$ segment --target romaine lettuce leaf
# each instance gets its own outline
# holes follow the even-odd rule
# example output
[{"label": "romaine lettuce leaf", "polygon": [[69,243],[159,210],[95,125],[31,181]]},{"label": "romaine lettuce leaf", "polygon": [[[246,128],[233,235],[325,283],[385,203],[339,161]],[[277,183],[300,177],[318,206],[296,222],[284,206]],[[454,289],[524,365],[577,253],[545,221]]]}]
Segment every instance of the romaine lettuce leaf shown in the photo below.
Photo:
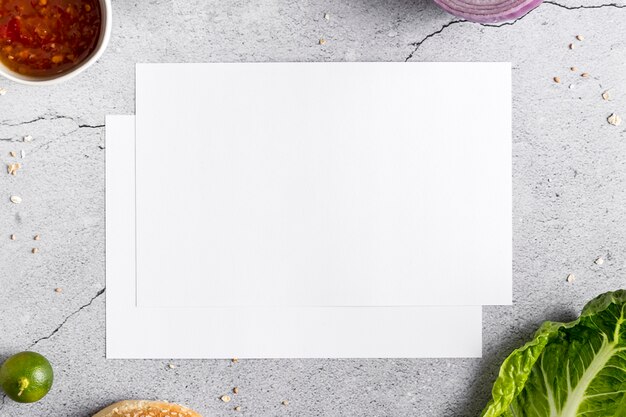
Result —
[{"label": "romaine lettuce leaf", "polygon": [[492,398],[480,416],[490,417],[626,417],[626,289],[601,295],[588,303],[577,320],[569,323],[546,322],[539,329],[532,340],[512,353],[503,363],[492,390]]}]

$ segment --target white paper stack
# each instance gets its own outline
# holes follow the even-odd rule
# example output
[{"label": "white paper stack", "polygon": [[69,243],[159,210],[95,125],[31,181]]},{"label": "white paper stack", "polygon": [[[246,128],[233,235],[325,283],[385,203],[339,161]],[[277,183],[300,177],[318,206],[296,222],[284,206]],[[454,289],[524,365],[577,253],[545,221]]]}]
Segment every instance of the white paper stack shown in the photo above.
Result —
[{"label": "white paper stack", "polygon": [[107,167],[107,358],[290,358],[479,357],[482,351],[481,305],[511,304],[511,87],[509,63],[284,63],[276,64],[140,64],[137,68],[137,115],[107,117],[106,163]]}]

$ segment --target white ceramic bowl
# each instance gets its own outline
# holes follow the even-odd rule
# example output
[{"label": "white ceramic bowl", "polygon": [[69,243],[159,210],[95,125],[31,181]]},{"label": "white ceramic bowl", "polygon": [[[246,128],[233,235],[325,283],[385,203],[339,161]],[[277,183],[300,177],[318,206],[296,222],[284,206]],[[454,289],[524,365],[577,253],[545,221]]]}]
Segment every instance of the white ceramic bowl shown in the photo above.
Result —
[{"label": "white ceramic bowl", "polygon": [[99,0],[102,13],[102,18],[100,36],[97,46],[90,56],[77,66],[66,72],[59,74],[50,75],[49,77],[31,77],[20,74],[13,71],[0,62],[0,75],[18,83],[32,85],[47,85],[59,83],[67,80],[77,75],[85,70],[98,60],[105,50],[110,39],[112,23],[112,11],[111,0]]}]

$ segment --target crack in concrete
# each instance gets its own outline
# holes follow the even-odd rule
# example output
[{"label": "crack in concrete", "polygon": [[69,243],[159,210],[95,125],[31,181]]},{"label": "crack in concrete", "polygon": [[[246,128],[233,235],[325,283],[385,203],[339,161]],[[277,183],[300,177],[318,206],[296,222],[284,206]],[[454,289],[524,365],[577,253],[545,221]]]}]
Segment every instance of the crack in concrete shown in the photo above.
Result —
[{"label": "crack in concrete", "polygon": [[548,4],[568,10],[592,9],[599,9],[607,7],[618,8],[626,8],[626,4],[624,5],[619,5],[616,3],[609,3],[597,5],[588,5],[570,6],[564,5],[554,1],[544,0],[543,4]]},{"label": "crack in concrete", "polygon": [[449,22],[444,25],[439,29],[427,35],[419,41],[409,44],[415,47],[412,52],[405,58],[405,62],[409,61],[417,51],[421,45],[429,39],[441,33],[446,29],[454,24],[466,22],[466,20],[454,20]]},{"label": "crack in concrete", "polygon": [[532,10],[527,13],[512,21],[504,22],[500,24],[487,24],[481,23],[480,25],[484,27],[495,28],[497,28],[505,26],[511,26],[515,24],[526,17],[527,16],[532,12]]},{"label": "crack in concrete", "polygon": [[[462,20],[454,20],[447,23],[437,30],[427,35],[419,41],[409,44],[410,45],[415,47],[405,59],[405,63],[410,60],[424,42],[433,37],[440,34],[449,27],[455,24],[469,22],[466,20],[460,19]],[[591,5],[567,6],[551,0],[544,0],[542,4],[547,4],[568,10],[593,9],[599,9],[609,7],[621,9],[626,7],[626,5],[620,5],[616,3],[609,3],[597,5]],[[499,24],[480,24],[480,26],[492,28],[497,28],[507,26],[512,26],[530,14],[538,8],[535,8],[524,15],[512,21]]]},{"label": "crack in concrete", "polygon": [[29,152],[32,155],[36,154],[43,149],[48,151],[50,145],[78,131],[82,128],[97,128],[104,127],[104,125],[101,126],[97,125],[92,126],[90,125],[79,125],[78,127],[62,134],[58,136],[53,139],[49,140],[34,148]]},{"label": "crack in concrete", "polygon": [[70,120],[78,124],[74,118],[68,116],[54,115],[49,117],[45,116],[40,116],[34,119],[24,121],[15,123],[12,123],[7,120],[0,122],[0,125],[8,126],[13,127],[31,124],[41,121],[51,121],[64,119],[65,120]]},{"label": "crack in concrete", "polygon": [[[77,124],[77,128],[63,134],[59,136],[55,139],[37,148],[38,149],[55,141],[71,134],[79,130],[84,128],[89,129],[100,129],[105,127],[105,124],[99,124],[95,125],[87,124],[78,124],[74,118],[67,116],[57,116],[59,115],[50,117],[42,116],[33,119],[17,123],[1,122],[0,121],[0,125],[14,127],[32,124],[41,121],[69,120]],[[7,142],[23,142],[23,138],[0,138],[0,142],[4,141]]]},{"label": "crack in concrete", "polygon": [[106,286],[96,293],[96,295],[91,298],[88,302],[80,307],[76,310],[71,313],[67,316],[65,318],[51,333],[36,340],[28,346],[28,349],[32,348],[40,342],[51,338],[62,329],[65,324],[73,317],[79,313],[86,308],[92,305],[92,303],[106,291]]},{"label": "crack in concrete", "polygon": [[[11,122],[7,120],[0,122],[0,126],[13,127],[23,126],[30,125],[35,123],[44,121],[67,120],[74,122],[76,124],[77,128],[60,136],[63,137],[73,133],[81,129],[101,129],[106,126],[103,124],[93,125],[86,123],[78,123],[75,118],[69,116],[65,116],[55,115],[49,116],[43,115],[45,116],[40,116],[33,119],[21,121],[22,122]],[[0,142],[21,142],[24,140],[21,138],[0,138]]]}]

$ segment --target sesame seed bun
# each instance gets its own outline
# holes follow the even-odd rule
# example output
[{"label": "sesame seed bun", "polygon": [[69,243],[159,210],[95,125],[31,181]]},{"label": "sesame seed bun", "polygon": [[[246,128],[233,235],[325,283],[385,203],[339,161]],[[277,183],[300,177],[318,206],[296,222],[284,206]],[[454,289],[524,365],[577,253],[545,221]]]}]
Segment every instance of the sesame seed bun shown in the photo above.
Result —
[{"label": "sesame seed bun", "polygon": [[109,406],[97,413],[92,417],[202,417],[197,413],[189,409],[179,405],[160,401],[145,401],[129,400],[116,403]]}]

